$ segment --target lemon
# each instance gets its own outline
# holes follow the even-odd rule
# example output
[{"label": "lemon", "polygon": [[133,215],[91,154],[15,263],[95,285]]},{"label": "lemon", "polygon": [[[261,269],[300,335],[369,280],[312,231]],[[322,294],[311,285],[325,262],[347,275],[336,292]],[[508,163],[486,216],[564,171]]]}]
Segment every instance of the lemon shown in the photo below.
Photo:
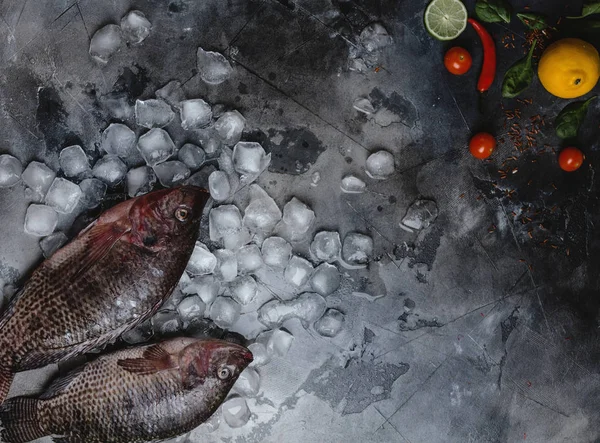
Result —
[{"label": "lemon", "polygon": [[468,14],[465,5],[459,0],[432,0],[426,8],[424,15],[424,23],[427,30],[432,36],[439,40],[445,41],[457,38],[465,29],[467,25]]},{"label": "lemon", "polygon": [[594,46],[582,40],[574,38],[566,38],[557,41],[547,48],[540,59],[538,67],[538,76],[542,84],[548,92],[558,97],[568,99],[583,96],[593,89],[600,77],[600,55]]}]

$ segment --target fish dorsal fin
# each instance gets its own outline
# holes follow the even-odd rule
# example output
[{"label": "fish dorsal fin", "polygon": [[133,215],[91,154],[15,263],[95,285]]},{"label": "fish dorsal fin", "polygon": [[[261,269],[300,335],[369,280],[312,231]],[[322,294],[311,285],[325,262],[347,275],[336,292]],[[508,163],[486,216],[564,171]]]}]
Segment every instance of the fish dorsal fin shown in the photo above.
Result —
[{"label": "fish dorsal fin", "polygon": [[117,363],[118,366],[131,373],[143,375],[152,374],[158,372],[176,368],[176,361],[159,345],[153,345],[144,351],[142,358],[129,359],[119,360]]}]

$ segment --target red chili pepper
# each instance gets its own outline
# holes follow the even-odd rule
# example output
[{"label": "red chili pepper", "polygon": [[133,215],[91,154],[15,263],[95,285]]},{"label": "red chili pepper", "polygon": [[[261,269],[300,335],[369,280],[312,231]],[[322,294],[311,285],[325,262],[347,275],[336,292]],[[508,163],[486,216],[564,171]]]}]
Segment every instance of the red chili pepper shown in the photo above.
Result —
[{"label": "red chili pepper", "polygon": [[473,27],[479,36],[481,40],[483,48],[483,64],[477,87],[480,92],[484,92],[488,90],[494,81],[496,69],[496,52],[494,40],[485,28],[480,23],[470,17],[468,21]]}]

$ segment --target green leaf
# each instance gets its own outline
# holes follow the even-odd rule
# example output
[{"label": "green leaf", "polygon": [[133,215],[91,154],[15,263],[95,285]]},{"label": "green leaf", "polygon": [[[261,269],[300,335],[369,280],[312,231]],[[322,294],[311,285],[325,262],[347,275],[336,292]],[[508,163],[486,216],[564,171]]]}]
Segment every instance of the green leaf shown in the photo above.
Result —
[{"label": "green leaf", "polygon": [[578,19],[586,17],[590,15],[596,14],[600,13],[600,2],[589,1],[591,2],[586,2],[583,6],[581,15],[580,16],[572,17],[566,17],[569,19]]},{"label": "green leaf", "polygon": [[535,30],[542,30],[548,28],[549,26],[547,23],[546,17],[540,14],[532,13],[517,13],[517,17],[520,19],[522,23],[530,29]]},{"label": "green leaf", "polygon": [[499,22],[510,23],[511,17],[511,6],[504,0],[477,0],[475,7],[475,12],[478,18],[483,21],[489,23],[495,23]]},{"label": "green leaf", "polygon": [[509,68],[505,74],[502,86],[502,96],[506,98],[513,98],[517,96],[522,92],[529,87],[533,79],[534,73],[532,65],[532,57],[537,41],[535,39],[526,57],[518,61]]},{"label": "green leaf", "polygon": [[570,139],[576,137],[579,129],[585,119],[590,102],[598,97],[597,96],[593,96],[585,101],[574,102],[569,104],[560,112],[555,121],[556,134],[562,139]]}]

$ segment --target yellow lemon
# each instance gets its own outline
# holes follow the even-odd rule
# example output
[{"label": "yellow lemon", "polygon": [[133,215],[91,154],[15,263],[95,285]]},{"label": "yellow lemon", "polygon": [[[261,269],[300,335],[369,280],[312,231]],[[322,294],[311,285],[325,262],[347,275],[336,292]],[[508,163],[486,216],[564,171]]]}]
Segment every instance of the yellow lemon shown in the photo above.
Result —
[{"label": "yellow lemon", "polygon": [[566,38],[557,41],[547,48],[540,59],[538,67],[538,76],[542,84],[548,92],[558,97],[567,99],[583,96],[594,88],[600,76],[600,55],[594,46],[580,39],[572,38]]}]

